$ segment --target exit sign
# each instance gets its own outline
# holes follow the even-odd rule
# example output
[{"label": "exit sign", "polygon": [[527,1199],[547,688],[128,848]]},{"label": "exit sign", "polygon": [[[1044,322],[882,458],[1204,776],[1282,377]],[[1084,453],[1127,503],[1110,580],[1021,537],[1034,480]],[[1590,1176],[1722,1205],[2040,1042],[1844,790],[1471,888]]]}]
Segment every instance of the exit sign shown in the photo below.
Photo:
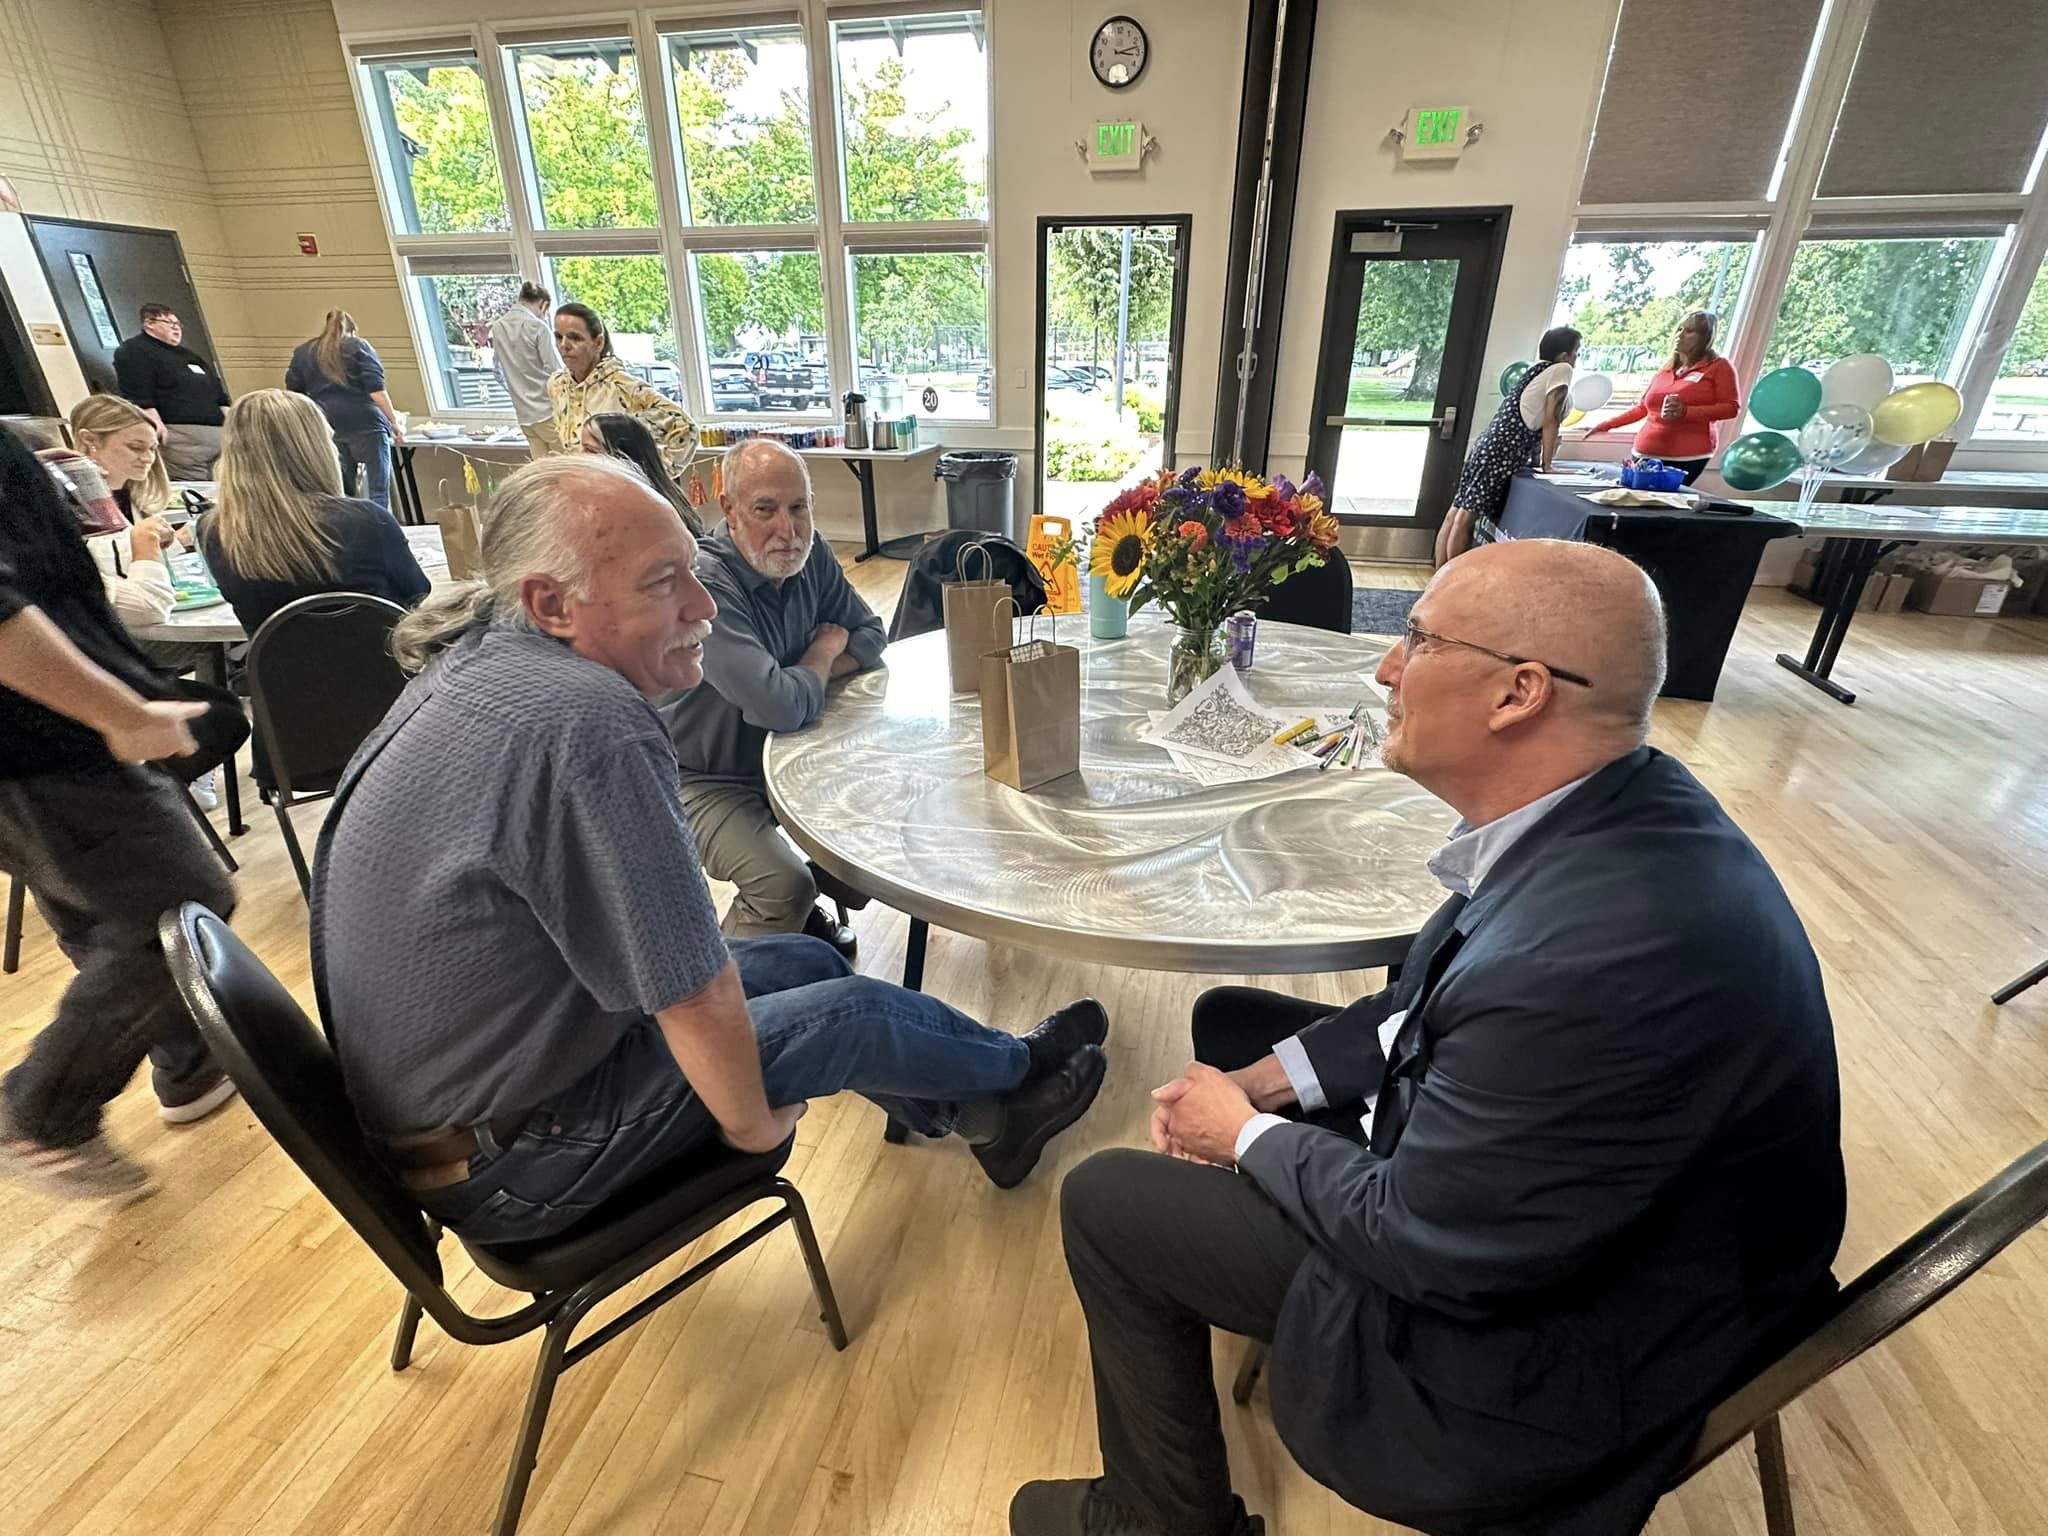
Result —
[{"label": "exit sign", "polygon": [[1141,169],[1146,137],[1142,124],[1133,120],[1098,121],[1094,126],[1092,136],[1085,144],[1087,163],[1093,172],[1135,172]]},{"label": "exit sign", "polygon": [[1442,107],[1429,109],[1417,108],[1409,112],[1402,140],[1402,158],[1407,161],[1456,159],[1461,155],[1466,145],[1471,124],[1470,108],[1465,107]]}]

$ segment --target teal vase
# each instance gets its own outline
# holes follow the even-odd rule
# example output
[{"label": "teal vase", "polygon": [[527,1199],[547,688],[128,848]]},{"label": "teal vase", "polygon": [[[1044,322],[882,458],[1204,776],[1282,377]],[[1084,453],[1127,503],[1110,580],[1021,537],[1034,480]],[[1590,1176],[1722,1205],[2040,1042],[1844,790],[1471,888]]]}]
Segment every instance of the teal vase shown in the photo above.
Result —
[{"label": "teal vase", "polygon": [[1091,574],[1088,579],[1087,609],[1090,636],[1100,639],[1124,638],[1128,633],[1129,608],[1127,601],[1107,595],[1105,577]]}]

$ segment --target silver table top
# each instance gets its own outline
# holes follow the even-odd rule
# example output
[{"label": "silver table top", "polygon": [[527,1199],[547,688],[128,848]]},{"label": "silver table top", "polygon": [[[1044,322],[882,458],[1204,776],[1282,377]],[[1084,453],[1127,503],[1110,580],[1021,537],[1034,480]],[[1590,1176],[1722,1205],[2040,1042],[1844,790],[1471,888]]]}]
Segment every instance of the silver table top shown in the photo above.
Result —
[{"label": "silver table top", "polygon": [[1927,506],[1884,503],[1857,505],[1828,503],[1815,505],[1803,512],[1787,512],[1808,536],[1897,540],[1925,543],[1979,544],[2024,543],[2048,544],[2048,510],[2027,508]]},{"label": "silver table top", "polygon": [[[230,606],[225,601],[201,607],[173,611],[164,622],[134,631],[137,637],[145,640],[207,644],[239,645],[249,637]],[[450,580],[442,533],[437,524],[403,529],[415,557],[433,585],[438,586]]]},{"label": "silver table top", "polygon": [[[1425,865],[1457,818],[1442,802],[1391,771],[1299,770],[1261,781],[1204,788],[1175,768],[1164,750],[1135,739],[1164,701],[1170,627],[1146,612],[1123,641],[1090,640],[1080,618],[1062,624],[1059,639],[1082,650],[1082,770],[1024,795],[983,775],[979,697],[950,694],[942,631],[890,646],[885,667],[836,684],[819,721],[803,731],[769,738],[764,760],[769,799],[789,834],[825,870],[895,908],[953,931],[1133,968],[1220,973],[1302,973],[1394,963],[1445,894]],[[1274,707],[1346,708],[1363,696],[1380,700],[1370,678],[1387,641],[1262,622],[1247,691]]]}]

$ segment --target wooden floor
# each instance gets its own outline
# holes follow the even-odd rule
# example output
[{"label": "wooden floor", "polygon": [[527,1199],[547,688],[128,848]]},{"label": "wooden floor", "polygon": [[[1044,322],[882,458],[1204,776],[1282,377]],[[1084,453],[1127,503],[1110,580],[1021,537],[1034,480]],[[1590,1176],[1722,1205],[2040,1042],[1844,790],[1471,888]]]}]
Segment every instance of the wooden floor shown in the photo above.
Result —
[{"label": "wooden floor", "polygon": [[[1143,1141],[1146,1092],[1182,1064],[1189,1002],[1210,979],[1083,967],[934,932],[926,982],[949,1001],[1012,1030],[1081,991],[1100,994],[1114,1018],[1110,1077],[1098,1106],[1021,1190],[997,1193],[956,1145],[884,1146],[879,1112],[852,1098],[813,1106],[789,1170],[810,1199],[854,1343],[835,1355],[814,1318],[795,1244],[778,1234],[566,1378],[544,1445],[524,1532],[808,1536],[819,1532],[997,1536],[1019,1480],[1096,1470],[1085,1339],[1059,1250],[1055,1195],[1061,1172],[1093,1149]],[[0,1195],[0,1533],[468,1533],[487,1529],[534,1351],[527,1343],[468,1349],[424,1326],[414,1368],[395,1377],[385,1364],[398,1287],[239,1106],[182,1131],[161,1127],[142,1078],[111,1108],[111,1133],[159,1172],[165,1192],[125,1211],[54,1205],[8,1186]],[[1986,994],[2048,952],[2048,623],[1861,615],[1837,670],[1863,697],[1844,709],[1770,663],[1774,651],[1802,648],[1815,610],[1767,590],[1752,599],[1715,704],[1661,704],[1655,743],[1687,760],[1757,840],[1789,888],[1824,962],[1841,1047],[1851,1214],[1839,1271],[1850,1274],[2048,1133],[2048,985],[1998,1011]],[[2048,1519],[2048,1235],[2019,1244],[1941,1308],[1790,1410],[1786,1428],[1804,1536],[2034,1536]],[[1239,1486],[1280,1536],[1387,1531],[1309,1483],[1276,1447],[1263,1389],[1248,1412],[1225,1407]],[[268,812],[243,839],[239,931],[302,998],[308,994],[304,912]],[[1763,1531],[1752,1464],[1737,1452],[1663,1505],[1654,1536],[1736,1536]],[[16,1060],[65,983],[67,967],[32,915],[21,974],[0,980],[0,1060]],[[858,917],[866,971],[899,975],[906,922],[876,907]],[[849,569],[878,607],[892,603],[905,567],[880,560]],[[1289,982],[1301,994],[1342,1000],[1377,983],[1360,972]],[[446,1252],[466,1303],[501,1301],[450,1244]],[[1361,572],[1380,585],[1419,585],[1410,568]]]}]

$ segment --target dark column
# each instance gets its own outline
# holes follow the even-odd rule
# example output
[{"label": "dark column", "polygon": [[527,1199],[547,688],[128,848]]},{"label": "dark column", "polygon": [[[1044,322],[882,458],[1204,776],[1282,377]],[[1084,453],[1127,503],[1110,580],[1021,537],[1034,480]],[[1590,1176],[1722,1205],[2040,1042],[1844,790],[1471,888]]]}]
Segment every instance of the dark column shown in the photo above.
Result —
[{"label": "dark column", "polygon": [[[1243,463],[1255,471],[1264,469],[1269,445],[1277,360],[1317,13],[1317,0],[1250,0],[1219,378],[1211,461],[1219,463],[1230,458],[1237,425],[1240,387],[1244,396]],[[1263,274],[1258,286],[1253,365],[1248,379],[1239,381],[1240,355],[1244,347],[1247,286],[1251,278],[1262,173],[1268,162],[1269,99],[1275,105],[1271,113],[1270,188]],[[1274,94],[1276,35],[1279,39],[1278,89]]]}]

